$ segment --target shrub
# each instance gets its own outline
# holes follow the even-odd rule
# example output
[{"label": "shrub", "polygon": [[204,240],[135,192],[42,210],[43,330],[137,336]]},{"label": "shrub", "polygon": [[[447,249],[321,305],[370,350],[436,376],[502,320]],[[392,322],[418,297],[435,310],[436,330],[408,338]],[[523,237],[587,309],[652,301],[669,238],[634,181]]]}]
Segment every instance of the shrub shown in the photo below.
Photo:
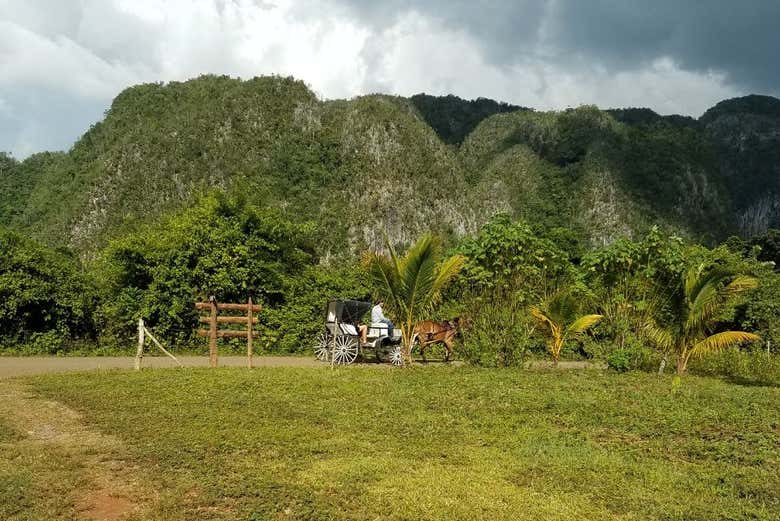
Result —
[{"label": "shrub", "polygon": [[613,350],[607,357],[606,361],[609,368],[621,373],[626,372],[631,369],[631,356],[628,350],[620,348]]},{"label": "shrub", "polygon": [[482,295],[469,301],[469,307],[473,311],[465,315],[464,326],[462,330],[462,346],[459,350],[464,360],[475,365],[487,367],[499,367],[522,366],[530,351],[535,348],[544,349],[544,345],[533,336],[534,324],[523,303],[518,298],[494,298],[488,295]]},{"label": "shrub", "polygon": [[[193,303],[214,294],[220,302],[245,302],[249,296],[265,307],[264,316],[284,306],[288,292],[316,261],[310,241],[312,229],[309,225],[289,223],[276,212],[261,210],[242,201],[216,194],[205,198],[196,207],[173,215],[154,229],[148,229],[112,242],[104,254],[104,260],[99,269],[105,297],[101,310],[106,336],[115,338],[118,343],[132,336],[137,318],[142,317],[163,337],[170,341],[190,343],[198,326],[198,314]],[[276,321],[276,329],[284,330],[287,324]]]},{"label": "shrub", "polygon": [[51,353],[67,349],[69,342],[77,338],[94,337],[93,313],[96,303],[94,289],[88,278],[83,275],[78,260],[66,252],[47,248],[10,230],[0,228],[0,249],[3,253],[3,259],[0,263],[0,343],[15,349],[19,343],[25,351]]}]

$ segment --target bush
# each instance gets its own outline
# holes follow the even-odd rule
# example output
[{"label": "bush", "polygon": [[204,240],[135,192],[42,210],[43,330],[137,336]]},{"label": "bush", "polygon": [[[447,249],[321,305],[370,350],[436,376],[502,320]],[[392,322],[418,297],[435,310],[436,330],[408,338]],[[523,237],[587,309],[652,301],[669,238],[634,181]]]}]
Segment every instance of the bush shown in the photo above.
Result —
[{"label": "bush", "polygon": [[482,296],[471,301],[471,307],[474,311],[465,317],[462,333],[462,346],[459,350],[466,361],[475,365],[487,367],[499,367],[522,366],[530,351],[537,346],[544,350],[544,346],[532,336],[534,326],[526,309],[518,299],[504,299]]},{"label": "bush", "polygon": [[89,279],[82,274],[79,261],[66,252],[47,248],[10,230],[0,228],[0,249],[3,253],[3,259],[0,263],[0,343],[8,348],[40,353],[53,353],[66,350],[71,341],[81,338],[95,338],[93,312],[96,305],[95,291]]},{"label": "bush", "polygon": [[631,356],[628,350],[620,348],[613,351],[607,356],[606,361],[609,368],[621,373],[626,372],[631,369]]},{"label": "bush", "polygon": [[261,342],[264,349],[288,353],[311,352],[314,341],[324,329],[325,306],[331,298],[340,298],[366,300],[370,299],[370,290],[367,285],[368,278],[360,266],[352,263],[344,266],[320,265],[307,268],[300,276],[293,279],[287,288],[284,303],[278,306],[269,308],[262,314],[260,327],[261,333]]},{"label": "bush", "polygon": [[[193,304],[214,294],[219,302],[245,302],[249,296],[264,307],[261,324],[277,310],[284,307],[290,288],[306,279],[307,270],[317,261],[311,243],[312,226],[304,224],[294,224],[284,219],[276,212],[261,210],[240,200],[216,194],[205,198],[195,207],[173,215],[153,229],[147,229],[112,242],[105,252],[102,264],[98,267],[105,297],[101,310],[105,336],[120,344],[133,337],[136,319],[142,318],[162,337],[171,342],[188,344],[193,341],[198,324],[198,314]],[[286,330],[288,323],[276,320],[274,329],[264,328],[269,333]]]}]

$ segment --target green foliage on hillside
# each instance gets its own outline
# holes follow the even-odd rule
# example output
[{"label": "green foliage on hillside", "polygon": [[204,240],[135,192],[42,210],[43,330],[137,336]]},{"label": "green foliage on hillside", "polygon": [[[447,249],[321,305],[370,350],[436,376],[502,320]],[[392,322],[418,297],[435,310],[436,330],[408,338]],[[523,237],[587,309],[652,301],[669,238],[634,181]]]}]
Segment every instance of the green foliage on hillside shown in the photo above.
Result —
[{"label": "green foliage on hillside", "polygon": [[24,206],[26,202],[26,195],[21,196],[18,192],[23,190],[23,184],[20,180],[16,179],[17,173],[18,163],[12,156],[0,151],[0,194],[4,194],[0,198],[0,224],[8,224],[15,210]]},{"label": "green foliage on hillside", "polygon": [[[504,212],[546,227],[568,227],[583,235],[591,245],[605,245],[623,235],[640,236],[653,224],[669,225],[684,235],[712,242],[728,236],[760,213],[759,232],[774,218],[774,199],[764,203],[771,211],[750,210],[747,217],[740,214],[761,199],[760,187],[776,181],[777,149],[772,137],[771,98],[756,105],[746,97],[709,112],[702,122],[657,114],[645,109],[600,110],[591,106],[557,112],[535,112],[489,100],[417,95],[409,99],[378,95],[322,102],[302,83],[291,78],[264,77],[243,81],[226,77],[205,76],[185,82],[138,85],[118,95],[104,119],[92,127],[67,154],[38,154],[19,164],[4,155],[2,163],[0,220],[26,231],[50,244],[71,246],[84,258],[93,257],[108,241],[188,204],[214,187],[244,196],[255,205],[276,207],[289,219],[318,223],[317,243],[327,255],[354,254],[366,246],[381,247],[383,234],[395,245],[409,244],[428,230],[452,237],[474,232],[494,214]],[[749,146],[736,154],[729,138],[750,131]],[[760,124],[750,119],[766,108]]]},{"label": "green foliage on hillside", "polygon": [[472,100],[465,100],[454,95],[440,96],[434,96],[421,93],[411,97],[410,100],[420,113],[425,121],[436,131],[443,142],[452,145],[460,145],[481,121],[492,115],[519,110],[531,110],[526,108],[484,98],[479,98]]},{"label": "green foliage on hillside", "polygon": [[463,216],[465,189],[461,188],[463,176],[455,160],[406,99],[370,95],[350,101],[319,102],[303,83],[290,78],[266,77],[244,81],[222,77],[206,76],[186,82],[140,85],[126,90],[115,99],[104,120],[91,128],[57,166],[44,165],[25,203],[15,200],[2,204],[16,208],[11,222],[52,244],[71,246],[84,257],[92,257],[108,241],[194,201],[197,196],[215,187],[244,196],[254,204],[275,207],[294,220],[313,220],[322,227],[321,240],[326,250],[337,254],[358,244],[380,244],[383,230],[398,244],[412,239],[429,227],[444,233],[465,233],[470,221]]},{"label": "green foliage on hillside", "polygon": [[780,100],[771,96],[759,95],[754,94],[741,97],[724,100],[718,103],[713,107],[707,110],[701,118],[701,122],[708,125],[718,118],[729,114],[736,115],[753,114],[763,116],[776,117],[780,117]]},{"label": "green foliage on hillside", "polygon": [[661,116],[649,108],[626,108],[624,109],[610,109],[606,110],[613,118],[622,123],[633,126],[653,126],[663,124],[679,127],[684,127],[696,129],[701,127],[696,119],[688,116],[672,115]]},{"label": "green foliage on hillside", "polygon": [[[60,169],[67,155],[59,152],[42,152],[31,156],[22,162],[18,162],[13,157],[0,152],[0,195],[0,225],[8,225],[12,223],[23,226],[37,222],[37,217],[32,215],[23,215],[33,190],[41,183],[45,172],[52,171],[62,174]],[[46,208],[45,212],[52,211]]]},{"label": "green foliage on hillside", "polygon": [[772,227],[780,227],[780,100],[771,97],[753,95],[720,102],[701,117],[705,135],[717,155],[721,174],[726,180],[734,205],[739,232],[745,236],[761,233]]},{"label": "green foliage on hillside", "polygon": [[0,250],[2,257],[0,264],[0,336],[0,346],[12,346],[25,343],[32,351],[53,353],[67,348],[69,343],[81,339],[94,339],[93,315],[96,305],[96,293],[90,279],[83,274],[77,259],[63,252],[53,250],[8,229],[0,227]]},{"label": "green foliage on hillside", "polygon": [[642,234],[653,222],[671,226],[686,234],[712,242],[735,228],[727,187],[718,172],[716,157],[699,132],[687,127],[660,123],[649,126],[627,126],[616,121],[608,114],[593,107],[581,107],[558,113],[518,112],[495,116],[484,121],[464,142],[459,154],[478,192],[486,199],[496,198],[516,216],[553,226],[565,226],[578,230],[595,245],[607,244],[621,236]]}]

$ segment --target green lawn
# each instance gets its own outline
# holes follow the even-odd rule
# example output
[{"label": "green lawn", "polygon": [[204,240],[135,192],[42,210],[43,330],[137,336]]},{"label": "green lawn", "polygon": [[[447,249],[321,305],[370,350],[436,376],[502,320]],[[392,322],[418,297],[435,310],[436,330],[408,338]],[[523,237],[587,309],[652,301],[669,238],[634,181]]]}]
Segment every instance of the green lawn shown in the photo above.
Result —
[{"label": "green lawn", "polygon": [[[37,392],[80,411],[89,426],[122,439],[128,461],[158,493],[157,500],[140,519],[357,519],[490,519],[668,519],[691,520],[736,519],[780,519],[780,387],[739,386],[714,379],[687,377],[682,380],[645,374],[620,375],[597,371],[547,372],[432,367],[407,370],[351,368],[337,370],[281,368],[115,372],[40,377],[27,380]],[[15,469],[25,478],[13,482],[47,494],[35,481],[53,479],[27,470],[21,462]],[[8,458],[14,435],[5,427],[0,428],[0,458]]]}]

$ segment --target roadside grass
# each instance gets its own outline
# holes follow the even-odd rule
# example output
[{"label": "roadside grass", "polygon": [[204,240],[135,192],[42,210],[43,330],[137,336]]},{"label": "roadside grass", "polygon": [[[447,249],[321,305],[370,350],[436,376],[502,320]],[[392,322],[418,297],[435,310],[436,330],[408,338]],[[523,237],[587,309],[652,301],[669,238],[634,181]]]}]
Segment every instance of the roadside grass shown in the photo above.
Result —
[{"label": "roadside grass", "polygon": [[[25,434],[9,424],[7,403],[0,407],[0,470],[0,519],[7,521],[45,520],[50,519],[65,520],[76,519],[71,498],[72,491],[79,488],[81,481],[81,475],[79,471],[79,461],[60,451],[53,448],[44,451],[40,445],[30,441]],[[0,399],[6,400],[9,396],[3,395]]]},{"label": "roadside grass", "polygon": [[[559,372],[433,367],[408,370],[350,368],[333,370],[284,368],[155,370],[54,375],[24,379],[38,393],[80,411],[89,427],[122,439],[130,459],[162,497],[141,519],[263,520],[280,519],[407,519],[498,520],[537,519],[691,519],[780,519],[780,388],[741,386],[710,378],[688,377],[681,380],[645,374],[616,374],[599,371]],[[16,490],[27,487],[42,491],[57,478],[57,466],[45,471],[39,463],[26,462],[14,479]],[[15,457],[6,451],[0,457],[0,473]]]}]

